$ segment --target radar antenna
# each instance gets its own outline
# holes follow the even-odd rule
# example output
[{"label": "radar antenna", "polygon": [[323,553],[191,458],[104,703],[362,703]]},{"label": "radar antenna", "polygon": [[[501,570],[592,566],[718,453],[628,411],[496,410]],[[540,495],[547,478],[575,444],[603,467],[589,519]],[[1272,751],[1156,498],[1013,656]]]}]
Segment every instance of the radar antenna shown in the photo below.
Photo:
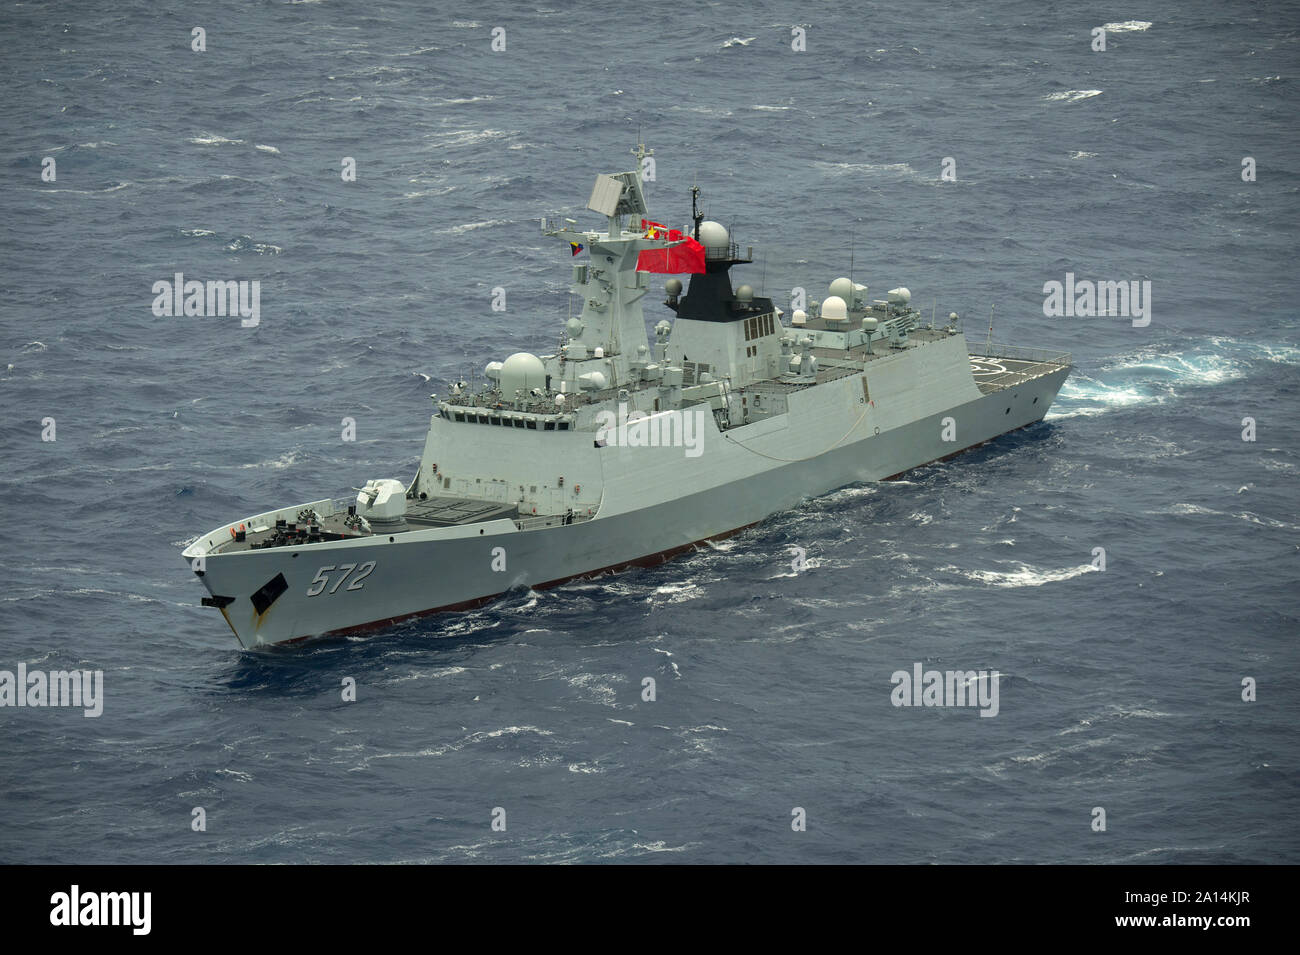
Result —
[{"label": "radar antenna", "polygon": [[648,156],[654,156],[654,149],[646,149],[641,134],[641,127],[638,123],[638,139],[637,146],[629,151],[637,158],[637,165],[636,174],[641,182],[644,165],[644,159]]}]

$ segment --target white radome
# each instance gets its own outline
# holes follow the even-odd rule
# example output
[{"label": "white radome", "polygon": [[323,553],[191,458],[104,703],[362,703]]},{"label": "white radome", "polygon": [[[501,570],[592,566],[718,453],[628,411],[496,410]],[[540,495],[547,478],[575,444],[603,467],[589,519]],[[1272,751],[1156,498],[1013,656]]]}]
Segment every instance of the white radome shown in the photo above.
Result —
[{"label": "white radome", "polygon": [[516,391],[528,391],[536,387],[544,387],[546,382],[545,366],[540,358],[530,353],[521,352],[510,355],[502,364],[499,375],[501,393],[508,398],[513,397]]},{"label": "white radome", "polygon": [[823,319],[830,321],[842,321],[847,320],[847,305],[844,299],[833,294],[822,303],[820,313]]},{"label": "white radome", "polygon": [[720,223],[713,221],[706,221],[700,224],[699,233],[699,242],[708,249],[727,249],[730,240],[728,230]]},{"label": "white radome", "polygon": [[840,277],[831,282],[829,288],[829,293],[831,296],[838,297],[846,301],[851,298],[854,290],[854,283],[846,277]]}]

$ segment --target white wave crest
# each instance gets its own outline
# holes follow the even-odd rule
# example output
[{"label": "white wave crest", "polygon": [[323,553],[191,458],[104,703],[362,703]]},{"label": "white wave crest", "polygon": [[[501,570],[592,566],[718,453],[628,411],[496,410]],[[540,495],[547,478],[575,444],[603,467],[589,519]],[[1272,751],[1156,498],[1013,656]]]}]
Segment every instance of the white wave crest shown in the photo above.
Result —
[{"label": "white wave crest", "polygon": [[1111,22],[1104,24],[1102,28],[1109,33],[1144,32],[1150,28],[1153,24],[1149,21],[1133,20],[1118,22]]},{"label": "white wave crest", "polygon": [[214,134],[190,138],[186,141],[192,144],[204,145],[244,144],[244,140],[240,139],[231,139],[218,135]]},{"label": "white wave crest", "polygon": [[1082,100],[1091,98],[1102,94],[1103,90],[1066,90],[1047,94],[1042,98],[1047,101],[1055,101],[1076,102]]},{"label": "white wave crest", "polygon": [[1099,569],[1090,564],[1086,564],[1054,570],[1044,570],[1019,562],[1012,562],[1007,565],[1015,569],[1003,571],[995,570],[964,570],[951,565],[940,569],[972,580],[976,580],[991,586],[1010,588],[1033,587],[1074,578]]}]

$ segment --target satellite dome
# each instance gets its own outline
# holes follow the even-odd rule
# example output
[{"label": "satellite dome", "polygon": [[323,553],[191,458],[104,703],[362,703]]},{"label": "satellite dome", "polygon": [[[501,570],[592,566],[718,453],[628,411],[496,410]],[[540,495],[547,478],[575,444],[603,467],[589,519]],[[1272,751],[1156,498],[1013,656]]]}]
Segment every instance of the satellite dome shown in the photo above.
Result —
[{"label": "satellite dome", "polygon": [[486,378],[493,380],[499,380],[502,367],[502,363],[498,361],[494,361],[488,363],[485,367],[484,373]]},{"label": "satellite dome", "polygon": [[591,390],[603,390],[608,387],[608,380],[604,373],[599,371],[594,371],[583,374],[579,376],[579,382],[581,387]]},{"label": "satellite dome", "polygon": [[566,327],[568,334],[571,339],[575,339],[580,337],[585,327],[581,320],[575,316],[568,319],[566,323]]},{"label": "satellite dome", "polygon": [[676,278],[671,278],[666,282],[665,287],[666,293],[670,296],[674,297],[679,295],[682,291],[683,287],[682,282]]},{"label": "satellite dome", "polygon": [[802,309],[796,309],[792,315],[792,324],[797,326],[805,324],[807,319],[806,312]]},{"label": "satellite dome", "polygon": [[535,387],[544,387],[546,378],[544,364],[536,355],[521,352],[510,355],[502,365],[499,374],[500,388],[503,395],[507,397],[513,397],[516,391],[527,391]]},{"label": "satellite dome", "polygon": [[854,283],[849,279],[845,277],[841,277],[834,280],[829,287],[829,294],[847,301],[851,299],[854,291]]},{"label": "satellite dome", "polygon": [[887,292],[889,303],[899,305],[907,305],[910,301],[910,290],[904,287],[898,287]]},{"label": "satellite dome", "polygon": [[878,326],[878,321],[876,318],[868,316],[862,320],[862,327],[864,331],[871,332],[875,331]]},{"label": "satellite dome", "polygon": [[825,300],[821,305],[821,314],[822,318],[828,321],[843,321],[847,320],[847,306],[844,299],[838,296],[832,295]]},{"label": "satellite dome", "polygon": [[752,302],[754,293],[751,285],[743,284],[736,289],[735,295],[737,300],[741,302]]},{"label": "satellite dome", "polygon": [[704,221],[699,228],[699,242],[708,249],[726,249],[729,245],[730,238],[727,229],[719,223],[714,221]]}]

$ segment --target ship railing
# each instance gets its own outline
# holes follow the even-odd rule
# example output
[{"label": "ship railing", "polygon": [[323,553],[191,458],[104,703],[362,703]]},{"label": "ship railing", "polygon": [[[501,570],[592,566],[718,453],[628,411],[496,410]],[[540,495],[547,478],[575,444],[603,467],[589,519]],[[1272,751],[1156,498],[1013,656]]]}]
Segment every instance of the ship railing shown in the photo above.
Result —
[{"label": "ship railing", "polygon": [[514,522],[518,530],[525,531],[554,526],[580,523],[593,519],[595,515],[575,513],[571,515],[560,514],[531,516],[515,519]]},{"label": "ship railing", "polygon": [[[453,409],[482,410],[508,414],[518,412],[543,415],[555,415],[565,413],[556,407],[554,400],[556,392],[542,398],[529,397],[514,401],[505,400],[498,394],[465,394],[439,399]],[[589,403],[593,400],[591,392],[566,392],[566,411],[577,405]],[[616,392],[618,388],[605,390]]]},{"label": "ship railing", "polygon": [[1070,353],[999,343],[978,344],[980,343],[969,343],[969,353],[973,357],[1005,358],[1039,364],[1059,366],[1069,366],[1072,362]]},{"label": "ship railing", "polygon": [[299,513],[306,509],[314,509],[318,517],[322,519],[341,514],[346,514],[348,506],[355,504],[355,497],[344,497],[332,499],[325,499],[278,509],[258,516],[271,521],[282,517],[289,522],[295,522]]},{"label": "ship railing", "polygon": [[738,244],[734,242],[729,242],[727,246],[705,246],[705,256],[706,260],[739,260],[739,251]]}]

